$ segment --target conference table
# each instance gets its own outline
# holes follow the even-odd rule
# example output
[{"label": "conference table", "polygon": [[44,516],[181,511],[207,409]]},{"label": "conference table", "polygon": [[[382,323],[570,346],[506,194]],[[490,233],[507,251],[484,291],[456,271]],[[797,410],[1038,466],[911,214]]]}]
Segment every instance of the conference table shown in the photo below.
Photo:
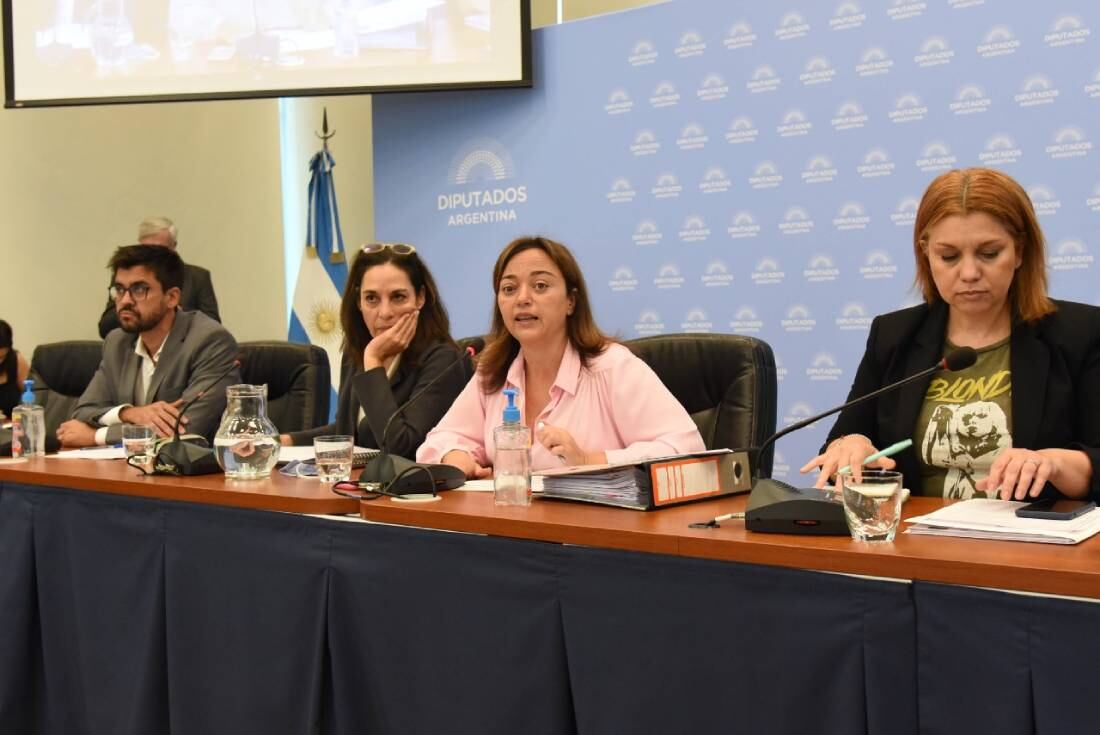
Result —
[{"label": "conference table", "polygon": [[[0,733],[614,733],[627,732],[815,733],[1096,732],[1090,675],[1100,650],[1100,540],[1069,547],[900,535],[893,544],[862,545],[845,538],[747,533],[739,520],[703,529],[688,524],[744,508],[743,495],[645,513],[537,498],[529,508],[496,507],[487,493],[452,491],[432,503],[344,499],[316,481],[279,476],[239,483],[217,475],[189,478],[147,477],[119,462],[47,458],[0,466]],[[928,513],[944,501],[913,497],[905,515]]]}]

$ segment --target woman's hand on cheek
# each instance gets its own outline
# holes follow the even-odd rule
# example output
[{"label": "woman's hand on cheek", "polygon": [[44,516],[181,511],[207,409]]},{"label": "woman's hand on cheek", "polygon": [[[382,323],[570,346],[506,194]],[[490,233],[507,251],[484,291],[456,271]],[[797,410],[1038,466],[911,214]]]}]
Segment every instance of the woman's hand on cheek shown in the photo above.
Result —
[{"label": "woman's hand on cheek", "polygon": [[363,360],[365,369],[370,369],[381,366],[388,360],[403,352],[409,345],[415,335],[418,322],[419,310],[414,310],[404,314],[390,327],[374,336],[364,350]]}]

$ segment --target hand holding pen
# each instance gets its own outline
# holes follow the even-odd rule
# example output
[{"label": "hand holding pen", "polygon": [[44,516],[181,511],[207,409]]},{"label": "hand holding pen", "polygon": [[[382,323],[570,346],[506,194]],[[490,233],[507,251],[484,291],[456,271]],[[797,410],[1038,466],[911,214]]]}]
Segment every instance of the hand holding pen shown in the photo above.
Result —
[{"label": "hand holding pen", "polygon": [[[860,466],[867,466],[883,458],[888,458],[913,445],[912,439],[905,439],[894,444],[884,449],[867,456],[862,462]],[[849,465],[845,465],[837,470],[836,475],[844,475],[853,473],[853,468]],[[858,466],[855,471],[855,476],[857,480],[861,479]],[[890,463],[891,467],[895,464],[891,459]]]},{"label": "hand holding pen", "polygon": [[833,441],[827,448],[825,452],[815,457],[800,469],[803,474],[820,467],[820,473],[815,484],[818,488],[824,487],[830,478],[837,474],[853,474],[857,480],[862,478],[862,466],[872,466],[882,469],[894,469],[895,463],[890,457],[912,445],[911,439],[898,442],[880,451],[875,448],[870,439],[862,435],[855,434],[845,436]]}]

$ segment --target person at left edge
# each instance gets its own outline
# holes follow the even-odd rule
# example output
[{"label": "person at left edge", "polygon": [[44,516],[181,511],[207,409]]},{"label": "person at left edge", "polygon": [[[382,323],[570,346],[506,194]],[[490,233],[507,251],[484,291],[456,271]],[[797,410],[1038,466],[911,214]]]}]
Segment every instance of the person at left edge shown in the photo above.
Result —
[{"label": "person at left edge", "polygon": [[178,310],[184,262],[171,248],[141,244],[119,247],[108,264],[113,274],[110,288],[122,328],[111,332],[105,341],[100,366],[77,403],[72,419],[61,424],[56,433],[63,446],[89,446],[119,443],[123,423],[154,425],[158,436],[171,436],[183,403],[202,393],[181,419],[181,432],[196,434],[212,439],[226,405],[226,387],[240,382],[239,370],[233,368],[219,380],[238,356],[236,339],[221,325],[201,312],[186,312]]},{"label": "person at left edge", "polygon": [[[363,246],[352,264],[341,304],[341,322],[344,332],[343,359],[336,422],[318,428],[280,435],[281,444],[309,444],[317,435],[342,434],[355,436],[356,445],[380,449],[384,438],[386,451],[411,459],[430,428],[441,418],[465,384],[468,364],[449,334],[449,319],[432,275],[412,245],[401,243],[372,243]],[[438,381],[406,409],[395,415],[398,407],[438,377]]]},{"label": "person at left edge", "polygon": [[0,416],[5,417],[10,416],[13,408],[20,403],[23,390],[23,381],[27,379],[29,372],[29,365],[24,355],[13,348],[13,331],[8,322],[0,319]]}]

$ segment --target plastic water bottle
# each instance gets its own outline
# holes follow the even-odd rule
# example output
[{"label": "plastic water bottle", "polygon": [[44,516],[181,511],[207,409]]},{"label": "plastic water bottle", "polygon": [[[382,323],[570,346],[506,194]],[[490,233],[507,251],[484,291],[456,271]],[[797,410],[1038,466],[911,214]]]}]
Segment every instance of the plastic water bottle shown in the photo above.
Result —
[{"label": "plastic water bottle", "polygon": [[531,501],[530,480],[530,450],[532,442],[532,431],[520,422],[520,410],[515,404],[517,390],[506,388],[503,392],[509,402],[503,412],[503,423],[494,430],[495,453],[494,464],[494,502],[498,505],[529,505]]},{"label": "plastic water bottle", "polygon": [[33,380],[24,380],[24,392],[22,396],[22,402],[12,410],[12,457],[45,456],[45,419],[43,407],[36,404],[33,388]]}]

